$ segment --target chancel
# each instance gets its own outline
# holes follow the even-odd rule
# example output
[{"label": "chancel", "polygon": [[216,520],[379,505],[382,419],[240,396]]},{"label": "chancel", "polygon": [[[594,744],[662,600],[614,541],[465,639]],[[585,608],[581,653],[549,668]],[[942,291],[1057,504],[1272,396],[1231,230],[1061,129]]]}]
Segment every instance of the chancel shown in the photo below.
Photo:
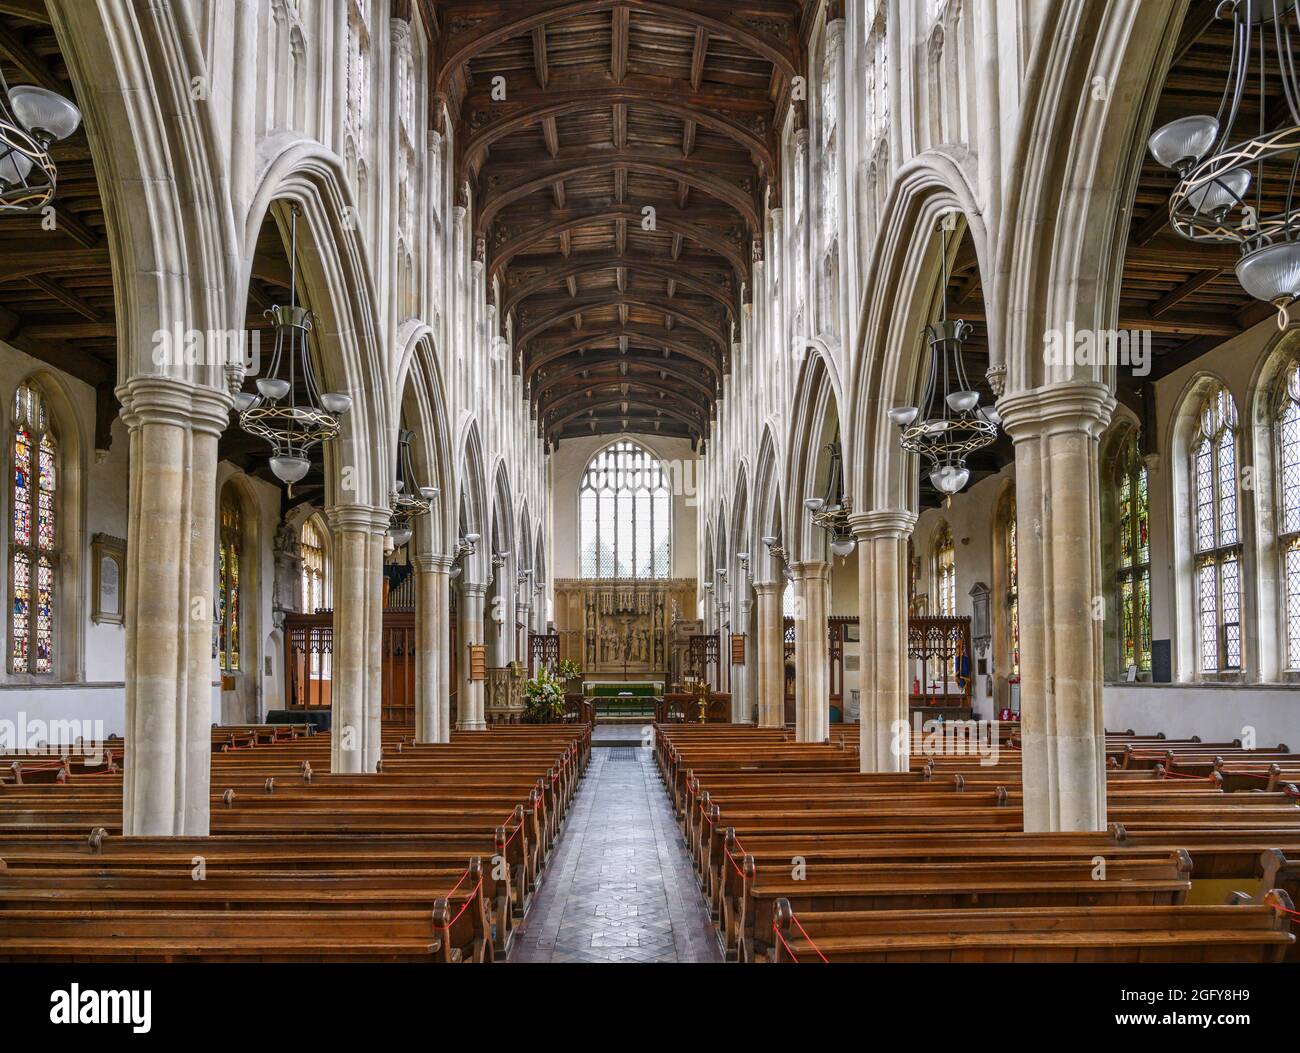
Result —
[{"label": "chancel", "polygon": [[1270,0],[0,0],[0,417],[8,468],[0,495],[4,649],[0,689],[0,961],[26,963],[353,963],[1294,962],[1300,867],[1300,238],[1295,169],[1300,160],[1300,5]]}]

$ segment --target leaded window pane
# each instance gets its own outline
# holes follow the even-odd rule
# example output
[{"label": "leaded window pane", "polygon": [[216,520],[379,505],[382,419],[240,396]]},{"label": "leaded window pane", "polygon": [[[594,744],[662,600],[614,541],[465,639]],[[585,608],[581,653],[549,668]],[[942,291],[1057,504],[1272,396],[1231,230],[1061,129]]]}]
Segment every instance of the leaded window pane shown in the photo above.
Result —
[{"label": "leaded window pane", "polygon": [[14,429],[12,435],[13,472],[11,493],[10,570],[12,603],[8,626],[9,669],[14,673],[48,674],[54,671],[56,639],[56,589],[59,561],[58,446],[44,398],[35,385],[23,384],[16,389],[14,401]]},{"label": "leaded window pane", "polygon": [[1217,566],[1213,561],[1205,560],[1197,568],[1197,586],[1199,625],[1200,668],[1203,673],[1218,672],[1218,619]]},{"label": "leaded window pane", "polygon": [[1300,669],[1300,536],[1289,540],[1284,553],[1285,607],[1287,650],[1286,664],[1288,669]]},{"label": "leaded window pane", "polygon": [[580,566],[583,577],[667,578],[670,572],[671,494],[662,465],[652,454],[634,442],[623,440],[605,448],[592,459],[583,476],[579,493]]}]

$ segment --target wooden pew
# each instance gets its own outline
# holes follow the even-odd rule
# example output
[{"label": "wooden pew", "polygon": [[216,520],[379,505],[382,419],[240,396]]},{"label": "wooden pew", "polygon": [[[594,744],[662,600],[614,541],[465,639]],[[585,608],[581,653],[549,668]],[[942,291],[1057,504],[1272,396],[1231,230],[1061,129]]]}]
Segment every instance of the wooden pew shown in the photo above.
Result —
[{"label": "wooden pew", "polygon": [[1212,906],[1070,907],[836,912],[796,915],[785,900],[776,903],[772,963],[853,962],[1181,963],[1188,962],[1248,963],[1281,961],[1295,943],[1285,911],[1293,908],[1289,896],[1275,889],[1263,904]]}]

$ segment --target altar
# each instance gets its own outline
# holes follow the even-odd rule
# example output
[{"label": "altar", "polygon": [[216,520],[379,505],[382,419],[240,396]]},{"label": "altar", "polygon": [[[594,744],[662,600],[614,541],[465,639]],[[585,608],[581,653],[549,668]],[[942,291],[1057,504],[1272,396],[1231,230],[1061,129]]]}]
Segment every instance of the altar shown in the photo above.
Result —
[{"label": "altar", "polygon": [[696,600],[695,579],[558,579],[555,583],[555,627],[559,637],[559,656],[578,663],[586,681],[665,681],[670,663],[673,628],[677,623],[694,619]]}]

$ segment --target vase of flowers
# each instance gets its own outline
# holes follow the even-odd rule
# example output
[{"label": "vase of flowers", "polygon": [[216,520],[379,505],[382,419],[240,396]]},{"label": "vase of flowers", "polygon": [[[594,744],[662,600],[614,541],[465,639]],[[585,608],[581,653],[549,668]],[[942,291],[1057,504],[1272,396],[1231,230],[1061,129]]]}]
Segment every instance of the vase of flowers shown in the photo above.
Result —
[{"label": "vase of flowers", "polygon": [[563,659],[556,665],[556,675],[566,686],[565,690],[571,694],[582,694],[583,688],[582,681],[583,673],[577,662],[571,659]]},{"label": "vase of flowers", "polygon": [[525,703],[529,723],[547,723],[558,722],[563,718],[565,711],[564,691],[562,682],[547,669],[541,668],[536,676],[526,681],[524,685]]}]

